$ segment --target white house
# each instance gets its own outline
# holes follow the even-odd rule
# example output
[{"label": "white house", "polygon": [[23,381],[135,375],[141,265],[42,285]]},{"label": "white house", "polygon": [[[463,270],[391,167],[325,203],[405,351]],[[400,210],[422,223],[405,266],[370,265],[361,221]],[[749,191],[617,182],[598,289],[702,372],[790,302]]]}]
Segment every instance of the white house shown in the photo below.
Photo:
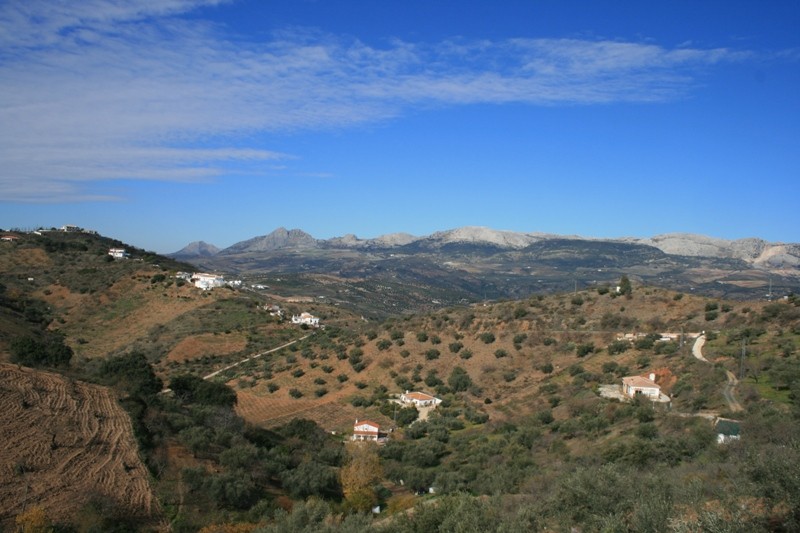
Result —
[{"label": "white house", "polygon": [[314,316],[307,312],[304,312],[299,315],[293,315],[291,319],[293,324],[303,324],[314,327],[319,327],[319,318]]},{"label": "white house", "polygon": [[638,395],[645,396],[653,400],[658,400],[661,395],[660,386],[655,383],[655,374],[651,373],[649,378],[641,376],[630,376],[622,378],[622,383],[623,393],[630,398],[634,398]]},{"label": "white house", "polygon": [[221,287],[225,285],[224,277],[216,274],[198,273],[193,273],[191,280],[197,288],[204,290],[210,290],[216,287]]},{"label": "white house", "polygon": [[422,392],[411,392],[407,391],[403,394],[400,395],[400,401],[406,404],[412,404],[417,407],[435,407],[440,404],[442,400]]},{"label": "white house", "polygon": [[378,442],[385,439],[385,434],[381,433],[379,424],[376,423],[369,420],[360,420],[356,419],[354,426],[352,440],[357,441],[369,441]]},{"label": "white house", "polygon": [[107,254],[116,259],[124,259],[129,257],[129,255],[126,250],[127,249],[121,248],[110,248]]}]

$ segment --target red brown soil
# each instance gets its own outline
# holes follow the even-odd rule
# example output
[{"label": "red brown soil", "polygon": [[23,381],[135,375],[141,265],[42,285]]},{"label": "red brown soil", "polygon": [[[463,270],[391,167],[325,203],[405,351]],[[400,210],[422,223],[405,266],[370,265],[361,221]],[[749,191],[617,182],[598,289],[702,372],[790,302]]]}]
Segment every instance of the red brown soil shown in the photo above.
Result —
[{"label": "red brown soil", "polygon": [[200,358],[204,356],[211,356],[215,355],[222,356],[228,355],[243,351],[247,345],[247,340],[242,332],[235,334],[223,334],[219,335],[209,334],[200,335],[193,337],[185,338],[172,349],[167,356],[166,360],[180,362]]},{"label": "red brown soil", "polygon": [[[183,314],[208,304],[219,296],[201,292],[189,285],[166,289],[144,285],[135,277],[120,279],[104,293],[79,300],[73,294],[61,295],[66,321],[61,327],[70,337],[83,337],[91,341],[85,344],[73,345],[76,355],[88,357],[100,357],[131,344],[131,340],[145,337],[154,326],[167,323]],[[148,278],[150,271],[140,271],[139,277]],[[56,294],[55,288],[51,288],[51,297]],[[129,306],[124,302],[133,299]]]},{"label": "red brown soil", "polygon": [[372,410],[368,413],[362,408],[357,408],[332,397],[328,400],[310,399],[296,399],[286,396],[261,396],[241,390],[236,393],[238,397],[237,413],[247,421],[253,424],[269,428],[281,426],[297,418],[303,418],[312,420],[327,431],[348,432],[352,431],[355,420],[361,418],[368,418],[387,427],[391,425],[389,419]]},{"label": "red brown soil", "polygon": [[149,474],[139,457],[129,417],[117,402],[109,389],[72,380],[61,375],[0,363],[0,425],[3,429],[5,443],[0,452],[0,524],[10,526],[15,516],[33,505],[41,506],[53,522],[73,522],[92,497],[101,497],[114,502],[115,507],[144,520],[155,520],[161,514],[149,484]]}]

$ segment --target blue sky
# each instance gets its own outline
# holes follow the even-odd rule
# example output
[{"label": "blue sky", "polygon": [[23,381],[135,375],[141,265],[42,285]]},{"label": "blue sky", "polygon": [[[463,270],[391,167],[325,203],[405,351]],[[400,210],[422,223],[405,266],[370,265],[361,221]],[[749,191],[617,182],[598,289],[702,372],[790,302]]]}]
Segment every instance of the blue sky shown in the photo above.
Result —
[{"label": "blue sky", "polygon": [[400,231],[420,235],[467,225],[598,237],[649,236],[672,232],[690,232],[731,239],[756,236],[772,241],[800,242],[800,3],[788,1],[506,1],[122,0],[3,0],[0,11],[0,228],[79,225],[151,250],[170,253],[197,239],[224,247],[282,226],[302,229],[321,239],[352,233],[364,238]]}]

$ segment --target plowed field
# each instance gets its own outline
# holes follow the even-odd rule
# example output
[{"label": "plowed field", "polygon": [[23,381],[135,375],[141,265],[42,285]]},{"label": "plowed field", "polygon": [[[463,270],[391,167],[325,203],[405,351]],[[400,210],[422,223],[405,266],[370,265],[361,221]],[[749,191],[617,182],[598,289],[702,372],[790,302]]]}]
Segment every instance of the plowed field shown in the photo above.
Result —
[{"label": "plowed field", "polygon": [[389,427],[390,420],[376,412],[371,411],[367,414],[364,409],[334,401],[308,400],[259,396],[248,392],[237,391],[238,403],[236,408],[237,414],[252,424],[270,428],[281,426],[296,418],[303,418],[312,420],[327,431],[352,432],[354,421],[359,418],[368,418]]},{"label": "plowed field", "polygon": [[107,388],[68,379],[60,375],[0,363],[0,424],[4,443],[0,450],[0,526],[10,526],[15,516],[34,505],[43,507],[52,521],[71,522],[92,497],[101,497],[114,502],[117,509],[126,509],[131,515],[154,519],[160,512],[151,492],[148,472],[139,457],[129,418]]}]

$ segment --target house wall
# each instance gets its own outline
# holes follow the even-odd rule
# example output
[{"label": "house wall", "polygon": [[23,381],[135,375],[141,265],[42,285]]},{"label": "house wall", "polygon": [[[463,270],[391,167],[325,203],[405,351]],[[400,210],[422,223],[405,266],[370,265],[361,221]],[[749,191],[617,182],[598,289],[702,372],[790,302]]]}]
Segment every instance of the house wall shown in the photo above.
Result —
[{"label": "house wall", "polygon": [[643,387],[627,386],[625,391],[628,396],[633,397],[638,393],[646,396],[651,397],[658,398],[660,394],[660,389],[653,387]]}]

